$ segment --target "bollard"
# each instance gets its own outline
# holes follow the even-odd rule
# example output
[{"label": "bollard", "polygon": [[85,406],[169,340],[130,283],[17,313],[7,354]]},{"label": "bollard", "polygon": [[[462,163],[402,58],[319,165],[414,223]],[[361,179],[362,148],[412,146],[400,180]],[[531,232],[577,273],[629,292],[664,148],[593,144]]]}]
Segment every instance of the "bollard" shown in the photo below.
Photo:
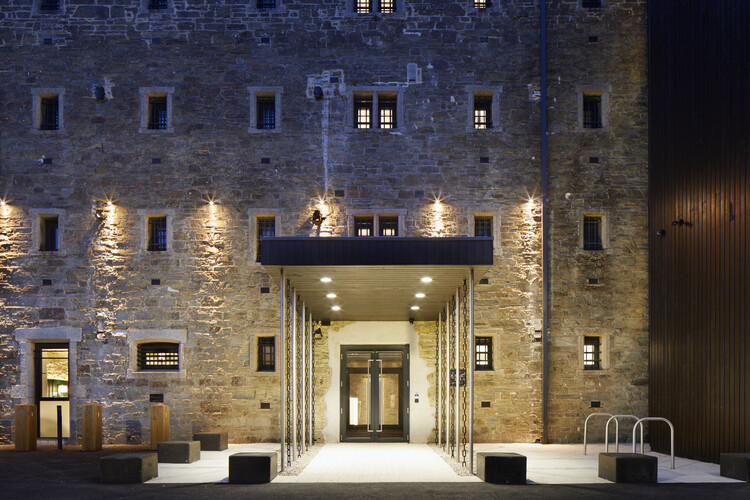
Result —
[{"label": "bollard", "polygon": [[87,404],[83,406],[82,431],[82,451],[100,451],[102,448],[102,409],[101,405],[95,404]]},{"label": "bollard", "polygon": [[152,450],[156,450],[158,442],[169,441],[169,406],[162,404],[155,404],[151,407],[150,416],[150,442]]},{"label": "bollard", "polygon": [[15,451],[31,451],[36,450],[37,432],[37,407],[33,404],[20,404],[15,406]]}]

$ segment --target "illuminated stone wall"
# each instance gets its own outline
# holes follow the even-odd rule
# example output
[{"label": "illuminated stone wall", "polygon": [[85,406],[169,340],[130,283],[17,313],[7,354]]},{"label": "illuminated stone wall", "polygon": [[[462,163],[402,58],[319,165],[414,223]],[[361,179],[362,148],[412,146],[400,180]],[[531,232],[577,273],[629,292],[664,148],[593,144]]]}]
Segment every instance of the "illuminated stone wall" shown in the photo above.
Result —
[{"label": "illuminated stone wall", "polygon": [[[0,278],[0,441],[10,440],[14,405],[34,400],[17,385],[26,362],[13,332],[18,328],[73,327],[84,330],[73,365],[78,381],[71,385],[73,430],[80,429],[80,406],[93,401],[103,404],[105,442],[134,443],[148,439],[149,394],[161,393],[171,408],[173,438],[186,438],[195,430],[226,429],[232,442],[277,440],[279,374],[257,372],[257,337],[278,334],[278,287],[255,261],[253,228],[256,214],[276,213],[280,236],[345,236],[352,213],[404,213],[406,236],[472,235],[473,214],[493,214],[497,222],[495,265],[476,289],[476,334],[494,337],[495,371],[477,374],[476,438],[480,441],[535,441],[541,433],[541,268],[539,12],[536,1],[502,1],[486,12],[468,8],[469,1],[405,1],[397,14],[355,15],[346,1],[298,4],[282,0],[273,12],[258,12],[254,3],[172,1],[166,13],[148,12],[143,0],[85,7],[64,1],[60,14],[42,13],[29,6],[0,5],[0,53],[5,64],[0,146]],[[645,2],[607,1],[608,8],[590,13],[567,1],[550,5],[550,168],[552,220],[551,434],[555,440],[581,440],[580,424],[591,400],[601,400],[607,412],[638,412],[646,406],[646,298]],[[181,373],[134,374],[132,331],[185,331]],[[404,117],[396,130],[354,130],[350,94],[358,88],[399,90]],[[610,128],[603,132],[578,131],[577,89],[590,83],[610,87]],[[579,211],[608,210],[612,247],[600,256],[579,252]],[[142,88],[172,88],[172,131],[140,131]],[[250,87],[281,89],[281,119],[275,132],[250,131]],[[610,333],[610,369],[599,375],[582,374],[577,338],[587,331]],[[34,130],[34,94],[43,89],[63,89],[63,130],[49,132]],[[35,217],[51,210],[59,212],[61,244],[59,252],[37,252],[33,233]],[[473,91],[495,92],[498,113],[490,130],[471,129],[469,101]],[[170,221],[170,249],[164,253],[145,251],[146,216],[164,213]],[[327,348],[320,343],[317,384],[328,387]],[[318,232],[309,217],[316,208],[327,218]],[[583,282],[594,273],[601,278],[598,289]],[[315,101],[311,91],[321,84],[327,96]],[[104,87],[106,102],[95,101],[95,87]],[[325,404],[318,405],[315,414],[325,420]],[[599,34],[598,46],[588,42],[588,34]],[[419,70],[408,77],[407,63]],[[420,334],[433,326],[415,325]],[[586,163],[597,154],[600,164]]]}]

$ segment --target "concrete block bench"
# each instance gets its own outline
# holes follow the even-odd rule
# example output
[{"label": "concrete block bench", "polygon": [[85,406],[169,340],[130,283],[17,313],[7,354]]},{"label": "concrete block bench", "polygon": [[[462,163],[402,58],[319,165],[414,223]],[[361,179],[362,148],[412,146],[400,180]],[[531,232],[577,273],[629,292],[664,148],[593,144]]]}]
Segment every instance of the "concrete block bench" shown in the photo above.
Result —
[{"label": "concrete block bench", "polygon": [[477,476],[484,481],[493,484],[526,484],[527,457],[516,453],[486,452],[477,452]]},{"label": "concrete block bench", "polygon": [[277,475],[277,454],[274,452],[244,452],[230,455],[229,460],[229,475],[228,482],[238,484],[255,484],[268,483],[274,479]]},{"label": "concrete block bench", "polygon": [[158,464],[157,453],[151,452],[144,453],[123,453],[106,456],[100,458],[101,483],[142,483],[158,476]]},{"label": "concrete block bench", "polygon": [[658,460],[655,456],[651,456],[642,454],[626,453],[600,453],[598,464],[598,477],[618,483],[657,483]]},{"label": "concrete block bench", "polygon": [[200,451],[220,451],[228,449],[228,436],[226,432],[220,432],[218,433],[197,433],[193,434],[193,440],[200,442]]},{"label": "concrete block bench", "polygon": [[159,463],[192,463],[200,459],[200,441],[167,441],[165,442],[159,442],[157,446],[158,460]]},{"label": "concrete block bench", "polygon": [[720,453],[720,476],[736,479],[747,482],[750,481],[750,453]]}]

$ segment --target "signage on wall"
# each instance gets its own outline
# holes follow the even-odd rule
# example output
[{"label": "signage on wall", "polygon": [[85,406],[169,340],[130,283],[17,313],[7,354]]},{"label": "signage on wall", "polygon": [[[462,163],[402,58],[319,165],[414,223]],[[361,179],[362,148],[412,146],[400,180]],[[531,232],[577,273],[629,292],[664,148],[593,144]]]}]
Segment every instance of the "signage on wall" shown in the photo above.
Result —
[{"label": "signage on wall", "polygon": [[[466,387],[466,369],[460,369],[459,372],[459,380],[458,378],[459,387]],[[456,386],[456,382],[455,369],[451,369],[449,374],[450,380],[450,386],[454,387]]]}]

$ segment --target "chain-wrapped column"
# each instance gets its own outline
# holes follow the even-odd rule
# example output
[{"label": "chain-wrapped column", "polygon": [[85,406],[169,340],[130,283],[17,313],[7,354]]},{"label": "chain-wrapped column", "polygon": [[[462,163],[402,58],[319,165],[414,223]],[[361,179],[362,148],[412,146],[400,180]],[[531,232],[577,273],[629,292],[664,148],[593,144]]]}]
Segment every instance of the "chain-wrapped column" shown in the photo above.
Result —
[{"label": "chain-wrapped column", "polygon": [[303,350],[302,346],[303,320],[302,302],[299,296],[296,297],[295,318],[295,368],[294,372],[295,394],[295,441],[297,457],[300,457],[302,453],[303,413],[302,391],[303,389],[303,373],[302,358]]},{"label": "chain-wrapped column", "polygon": [[453,297],[449,306],[448,326],[449,348],[448,369],[451,374],[449,387],[448,418],[448,428],[451,457],[455,457],[456,435],[456,408],[455,404],[457,391],[457,379],[458,375],[455,371],[456,348],[455,337],[455,322],[454,318],[455,314],[455,297]]},{"label": "chain-wrapped column", "polygon": [[294,402],[293,395],[293,347],[294,342],[293,331],[294,294],[289,280],[287,279],[285,289],[285,323],[284,327],[285,331],[285,338],[283,348],[285,355],[285,363],[283,376],[285,391],[285,436],[282,463],[285,459],[287,465],[291,466],[292,459],[293,435],[293,406]]},{"label": "chain-wrapped column", "polygon": [[441,359],[442,366],[441,377],[442,381],[441,388],[441,424],[442,446],[445,450],[447,446],[447,436],[448,434],[446,425],[448,420],[447,416],[447,412],[449,376],[447,353],[448,340],[447,333],[447,306],[445,313],[441,312],[442,324],[441,339],[442,337],[441,348],[442,352]]},{"label": "chain-wrapped column", "polygon": [[285,379],[284,375],[285,367],[285,351],[284,347],[286,340],[286,286],[283,267],[280,271],[280,314],[279,335],[280,339],[279,348],[280,357],[279,361],[280,383],[280,402],[279,406],[280,430],[280,451],[281,453],[280,468],[282,472],[284,470],[285,462],[284,458],[286,438],[286,408]]},{"label": "chain-wrapped column", "polygon": [[305,345],[306,370],[305,377],[305,401],[306,431],[305,442],[307,451],[312,444],[311,417],[311,387],[312,383],[311,356],[312,334],[312,314],[307,314]]},{"label": "chain-wrapped column", "polygon": [[[460,323],[461,343],[461,366],[464,374],[468,375],[469,362],[468,357],[468,299],[467,280],[464,280],[461,299],[461,319]],[[461,404],[462,402],[461,413],[461,463],[463,467],[467,467],[467,442],[468,444],[467,431],[468,406],[467,395],[467,384],[464,384],[461,391],[462,395]]]},{"label": "chain-wrapped column", "polygon": [[435,434],[435,443],[439,448],[441,441],[441,433],[440,404],[441,406],[440,393],[441,379],[440,375],[441,371],[441,358],[440,360],[441,351],[440,347],[441,343],[441,319],[439,315],[435,327],[436,342],[435,351]]}]

